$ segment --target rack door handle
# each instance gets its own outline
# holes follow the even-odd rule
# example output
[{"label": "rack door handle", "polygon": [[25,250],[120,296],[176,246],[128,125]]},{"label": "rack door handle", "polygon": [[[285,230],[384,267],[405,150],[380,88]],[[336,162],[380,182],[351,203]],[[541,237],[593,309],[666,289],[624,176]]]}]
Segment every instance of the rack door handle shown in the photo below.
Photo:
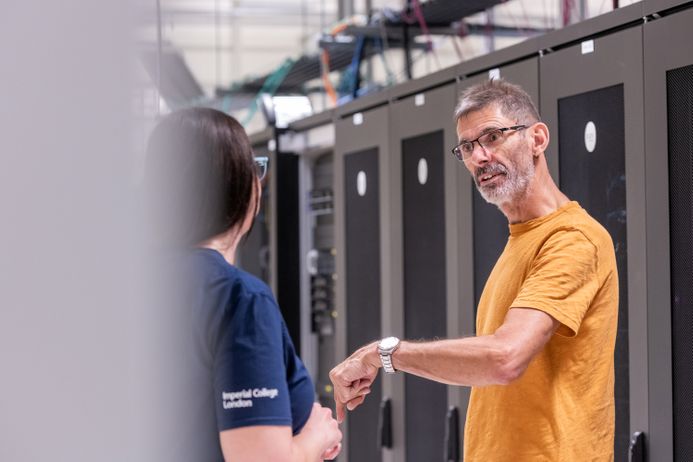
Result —
[{"label": "rack door handle", "polygon": [[460,458],[459,423],[459,412],[457,407],[451,406],[448,411],[446,417],[445,451],[445,462],[459,462]]},{"label": "rack door handle", "polygon": [[637,431],[633,433],[630,441],[629,452],[629,462],[646,462],[645,439],[645,433],[641,431]]},{"label": "rack door handle", "polygon": [[379,440],[381,448],[392,448],[393,443],[392,438],[392,428],[391,405],[391,401],[389,398],[385,398],[380,402],[379,425]]}]

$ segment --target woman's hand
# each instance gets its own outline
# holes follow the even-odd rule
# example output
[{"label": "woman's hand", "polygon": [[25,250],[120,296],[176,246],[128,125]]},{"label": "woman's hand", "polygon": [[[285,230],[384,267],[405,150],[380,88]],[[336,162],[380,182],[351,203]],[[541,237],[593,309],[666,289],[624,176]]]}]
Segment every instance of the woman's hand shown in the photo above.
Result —
[{"label": "woman's hand", "polygon": [[324,408],[315,402],[308,420],[299,434],[292,437],[290,426],[254,426],[237,428],[220,432],[220,441],[225,459],[243,462],[314,462],[334,459],[341,450],[341,444],[342,434],[329,408]]},{"label": "woman's hand", "polygon": [[302,440],[301,442],[309,446],[318,448],[321,455],[320,460],[331,460],[335,458],[341,450],[341,444],[342,434],[338,427],[337,421],[332,416],[331,409],[323,407],[318,403],[314,403],[310,416],[300,433],[296,438]]}]

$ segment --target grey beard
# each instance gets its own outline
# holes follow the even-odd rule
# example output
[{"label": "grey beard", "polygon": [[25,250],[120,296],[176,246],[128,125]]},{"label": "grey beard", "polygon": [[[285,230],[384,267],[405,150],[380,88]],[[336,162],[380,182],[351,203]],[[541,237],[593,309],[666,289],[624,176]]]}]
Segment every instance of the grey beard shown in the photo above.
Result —
[{"label": "grey beard", "polygon": [[480,187],[478,183],[475,183],[479,192],[486,201],[497,206],[520,199],[526,195],[535,172],[535,168],[532,159],[525,165],[513,164],[510,170],[498,166],[485,169],[486,173],[500,171],[505,171],[506,176],[500,186],[493,185],[486,187]]}]

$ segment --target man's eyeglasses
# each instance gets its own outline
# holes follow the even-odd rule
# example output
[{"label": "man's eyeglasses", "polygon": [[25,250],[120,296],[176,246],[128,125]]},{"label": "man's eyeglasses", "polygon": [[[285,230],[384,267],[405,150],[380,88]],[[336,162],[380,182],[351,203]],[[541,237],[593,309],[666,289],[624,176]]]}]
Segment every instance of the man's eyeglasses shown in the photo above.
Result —
[{"label": "man's eyeglasses", "polygon": [[260,157],[255,157],[254,160],[256,169],[256,173],[258,177],[261,181],[265,178],[268,168],[269,161],[269,157],[262,156]]},{"label": "man's eyeglasses", "polygon": [[452,152],[459,161],[465,162],[470,158],[474,150],[474,143],[477,142],[483,150],[491,150],[501,145],[505,139],[505,132],[510,131],[519,131],[528,127],[525,125],[514,125],[516,126],[497,128],[485,133],[473,140],[463,141],[457,146],[452,149]]}]

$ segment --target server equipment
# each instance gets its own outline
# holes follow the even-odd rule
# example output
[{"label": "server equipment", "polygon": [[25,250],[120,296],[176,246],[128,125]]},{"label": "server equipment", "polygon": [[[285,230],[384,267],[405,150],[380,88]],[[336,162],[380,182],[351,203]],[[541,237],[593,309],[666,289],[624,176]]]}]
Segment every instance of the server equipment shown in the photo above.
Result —
[{"label": "server equipment", "polygon": [[[389,182],[388,109],[386,92],[356,101],[339,109],[335,123],[334,191],[337,279],[336,287],[338,320],[336,332],[336,350],[339,361],[366,343],[379,338],[391,330],[390,312],[392,288],[390,277],[393,271],[390,260],[392,223],[389,217],[391,211],[388,189],[382,186]],[[379,420],[389,416],[389,412],[380,417],[381,399],[391,393],[389,389],[381,390],[383,379],[379,376],[372,386],[370,395],[360,407],[349,413],[344,431],[345,443],[341,460],[370,462],[381,460],[381,444],[379,432]],[[392,410],[392,420],[402,419],[396,408]]]},{"label": "server equipment", "polygon": [[289,125],[288,129],[280,138],[281,146],[297,154],[299,163],[299,207],[301,212],[296,220],[300,230],[300,266],[293,270],[299,274],[301,299],[301,327],[304,340],[301,355],[314,380],[319,401],[326,407],[333,406],[332,386],[329,379],[329,371],[338,362],[335,352],[335,325],[338,314],[335,301],[335,283],[337,278],[335,264],[335,241],[333,192],[334,137],[333,111],[326,111],[320,114],[303,119]]},{"label": "server equipment", "polygon": [[649,427],[647,435],[647,454],[650,460],[665,460],[682,461],[693,460],[693,443],[690,437],[693,433],[693,175],[693,49],[689,45],[693,40],[693,4],[688,2],[689,9],[682,11],[663,11],[678,2],[660,0],[644,2],[649,21],[644,26],[645,136],[645,153],[647,229],[647,272],[649,395]]},{"label": "server equipment", "polygon": [[[299,122],[289,129],[304,134],[334,121],[334,148],[305,143],[279,150],[302,154],[283,159],[271,152],[272,174],[287,174],[283,183],[270,179],[265,234],[249,236],[241,261],[269,243],[269,270],[257,272],[270,280],[281,299],[294,292],[281,289],[277,275],[300,268],[297,278],[302,330],[307,324],[318,339],[315,363],[322,402],[330,402],[325,371],[367,342],[392,334],[412,339],[474,334],[475,309],[484,284],[507,239],[507,219],[476,192],[470,174],[447,153],[456,142],[453,112],[460,91],[475,83],[499,76],[522,86],[539,105],[540,115],[551,131],[551,142],[546,154],[550,172],[567,195],[576,200],[609,231],[615,244],[620,286],[619,322],[615,358],[616,432],[615,460],[692,460],[693,450],[689,436],[693,431],[693,284],[693,55],[693,1],[647,0],[618,10],[352,102],[327,115]],[[464,387],[449,387],[403,375],[380,375],[364,404],[348,415],[342,461],[378,461],[459,460],[468,393]],[[283,246],[301,248],[299,254],[281,257]],[[288,210],[283,229],[274,206]],[[281,258],[297,266],[279,269]],[[308,215],[299,221],[292,214]]]},{"label": "server equipment", "polygon": [[[390,155],[388,164],[391,217],[395,225],[391,234],[393,266],[393,300],[391,317],[396,334],[408,339],[433,339],[459,336],[460,305],[458,292],[459,276],[458,272],[459,254],[448,250],[458,247],[458,217],[460,213],[457,177],[459,166],[449,152],[456,139],[452,116],[456,99],[456,70],[452,68],[408,85],[400,85],[392,95],[389,114],[390,124]],[[447,428],[448,407],[459,408],[459,389],[407,374],[396,377],[393,383],[392,407],[401,410],[403,419],[393,422],[393,460],[404,461],[429,460],[432,454],[445,454],[449,445],[459,447],[459,430]]]},{"label": "server equipment", "polygon": [[[646,341],[647,321],[645,281],[645,211],[642,206],[645,198],[643,132],[643,83],[641,5],[633,5],[608,16],[576,25],[541,39],[546,53],[540,60],[541,98],[541,113],[552,134],[547,157],[551,171],[559,180],[561,190],[578,202],[609,231],[614,242],[619,275],[619,318],[615,357],[616,430],[615,441],[615,461],[627,461],[630,436],[634,431],[647,429],[647,345]],[[621,28],[633,21],[632,27],[601,35],[613,27]]]}]

